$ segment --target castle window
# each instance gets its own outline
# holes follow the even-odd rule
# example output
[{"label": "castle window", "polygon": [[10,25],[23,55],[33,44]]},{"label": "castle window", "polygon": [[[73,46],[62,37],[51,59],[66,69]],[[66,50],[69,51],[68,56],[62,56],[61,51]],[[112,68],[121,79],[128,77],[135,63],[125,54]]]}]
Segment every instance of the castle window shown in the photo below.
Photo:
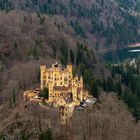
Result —
[{"label": "castle window", "polygon": [[64,112],[63,111],[61,115],[64,116]]},{"label": "castle window", "polygon": [[64,79],[64,83],[67,84],[68,80],[68,78],[66,76]]},{"label": "castle window", "polygon": [[46,79],[46,76],[43,76],[43,79]]}]

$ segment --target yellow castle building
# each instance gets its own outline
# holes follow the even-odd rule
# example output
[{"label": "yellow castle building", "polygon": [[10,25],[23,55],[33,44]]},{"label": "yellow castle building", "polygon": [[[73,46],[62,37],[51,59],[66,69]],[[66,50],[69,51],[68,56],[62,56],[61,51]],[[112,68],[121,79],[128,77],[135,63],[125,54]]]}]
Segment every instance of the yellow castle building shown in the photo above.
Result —
[{"label": "yellow castle building", "polygon": [[84,90],[83,83],[83,79],[82,75],[80,78],[77,76],[73,77],[73,72],[72,74],[73,69],[72,64],[68,64],[66,68],[62,68],[62,67],[60,64],[56,63],[57,64],[53,64],[51,68],[47,68],[45,65],[41,65],[40,68],[40,75],[41,73],[40,79],[41,83],[40,87],[42,91],[45,87],[48,87],[49,92],[49,96],[48,101],[51,102],[56,102],[56,103],[60,100],[60,96],[61,97],[67,101],[81,101],[85,99],[88,94],[87,95],[87,91]]}]

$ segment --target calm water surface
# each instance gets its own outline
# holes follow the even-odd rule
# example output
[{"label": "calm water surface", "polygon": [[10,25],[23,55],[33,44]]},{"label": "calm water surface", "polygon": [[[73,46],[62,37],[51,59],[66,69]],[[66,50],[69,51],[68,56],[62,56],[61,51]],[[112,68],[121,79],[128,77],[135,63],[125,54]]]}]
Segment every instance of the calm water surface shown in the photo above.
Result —
[{"label": "calm water surface", "polygon": [[132,59],[136,58],[136,59],[140,58],[140,47],[136,47],[138,48],[126,48],[119,50],[115,52],[110,52],[105,54],[101,56],[102,61],[105,62],[114,63],[118,63],[123,61],[127,59]]}]

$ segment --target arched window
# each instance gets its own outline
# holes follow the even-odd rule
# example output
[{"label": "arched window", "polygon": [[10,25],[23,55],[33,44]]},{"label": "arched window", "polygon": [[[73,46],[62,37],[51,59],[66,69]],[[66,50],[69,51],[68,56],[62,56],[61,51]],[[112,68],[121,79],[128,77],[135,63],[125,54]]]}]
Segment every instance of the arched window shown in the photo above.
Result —
[{"label": "arched window", "polygon": [[67,76],[65,76],[64,80],[64,84],[67,84],[68,80]]}]

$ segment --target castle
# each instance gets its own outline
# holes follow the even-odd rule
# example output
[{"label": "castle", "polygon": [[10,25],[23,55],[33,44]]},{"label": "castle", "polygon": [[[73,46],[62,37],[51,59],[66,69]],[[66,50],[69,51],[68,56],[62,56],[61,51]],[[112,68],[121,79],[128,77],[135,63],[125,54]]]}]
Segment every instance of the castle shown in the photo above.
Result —
[{"label": "castle", "polygon": [[40,68],[40,75],[41,73],[40,79],[41,83],[40,87],[42,91],[45,87],[48,87],[49,92],[49,96],[48,101],[51,102],[55,102],[57,103],[60,99],[62,97],[65,99],[77,102],[77,101],[81,101],[85,99],[87,95],[87,92],[84,90],[83,85],[83,79],[82,75],[80,78],[77,76],[73,77],[72,70],[73,72],[72,64],[68,64],[66,68],[64,70],[60,64],[56,63],[57,64],[53,64],[51,68],[46,68],[46,66],[45,65],[41,65]]},{"label": "castle", "polygon": [[39,92],[46,88],[48,89],[48,97],[47,101],[45,98],[45,102],[46,102],[49,104],[53,104],[53,106],[58,107],[60,112],[61,112],[61,119],[64,121],[71,116],[75,106],[81,105],[80,104],[80,102],[89,98],[90,97],[87,90],[84,89],[83,81],[83,77],[82,76],[78,77],[77,75],[75,76],[73,76],[73,68],[72,64],[68,64],[65,69],[59,64],[56,62],[54,65],[53,63],[51,68],[47,68],[46,65],[41,65],[40,68],[40,90],[38,89],[36,90],[29,90],[24,92],[24,100],[27,101],[27,100],[31,101],[42,102],[42,98],[37,96],[39,95]]}]

